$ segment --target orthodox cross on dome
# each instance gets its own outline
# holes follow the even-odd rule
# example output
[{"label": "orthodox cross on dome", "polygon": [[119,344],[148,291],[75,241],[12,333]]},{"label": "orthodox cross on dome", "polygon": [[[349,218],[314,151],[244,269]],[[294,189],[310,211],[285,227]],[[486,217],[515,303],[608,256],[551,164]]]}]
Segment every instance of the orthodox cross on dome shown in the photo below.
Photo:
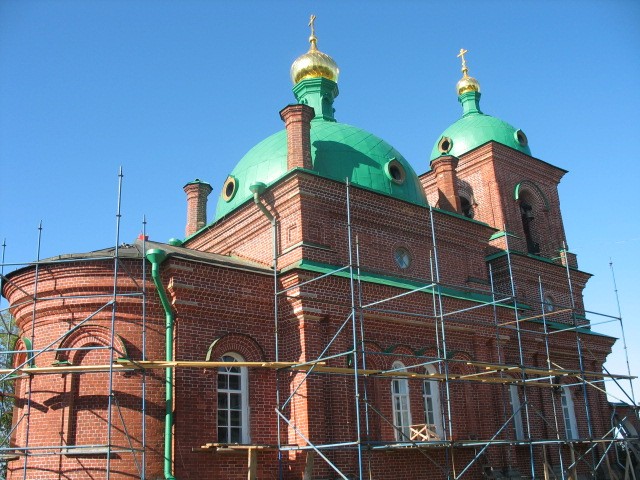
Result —
[{"label": "orthodox cross on dome", "polygon": [[468,76],[468,68],[466,64],[466,60],[464,56],[468,51],[462,48],[461,48],[459,53],[457,57],[461,58],[462,66],[461,70],[464,76]]},{"label": "orthodox cross on dome", "polygon": [[316,16],[312,14],[310,17],[310,20],[308,24],[311,30],[311,34],[309,38],[309,42],[311,43],[311,50],[316,50],[317,48],[317,38],[315,35],[315,25]]}]

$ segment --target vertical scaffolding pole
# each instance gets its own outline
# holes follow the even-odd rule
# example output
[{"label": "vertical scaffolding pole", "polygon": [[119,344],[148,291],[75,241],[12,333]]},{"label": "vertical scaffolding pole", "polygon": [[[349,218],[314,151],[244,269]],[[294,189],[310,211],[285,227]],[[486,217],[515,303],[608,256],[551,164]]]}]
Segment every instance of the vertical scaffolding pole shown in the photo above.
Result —
[{"label": "vertical scaffolding pole", "polygon": [[[38,233],[37,251],[35,272],[32,314],[31,343],[31,347],[33,350],[35,343],[35,326],[37,314],[37,309],[39,274],[42,233],[42,221],[39,222]],[[25,443],[23,470],[23,479],[27,480],[27,469],[29,453],[28,449],[29,445],[30,423],[30,418],[32,399],[31,400],[32,392],[33,376],[30,375],[27,384],[28,391],[27,402],[26,422]],[[28,353],[28,355],[34,355],[34,351]]]},{"label": "vertical scaffolding pole", "polygon": [[[146,229],[147,223],[145,214],[143,215],[142,230],[142,253],[141,257],[142,279],[142,340],[142,360],[146,362],[146,305],[147,298],[146,283],[146,259],[145,254],[146,250]],[[142,398],[141,402],[142,428],[141,436],[142,450],[142,465],[141,480],[146,480],[146,382],[147,378],[146,369],[142,369]]]},{"label": "vertical scaffolding pole", "polygon": [[[4,274],[4,268],[6,249],[6,238],[4,238],[2,245],[2,258],[0,266],[0,278],[3,278]],[[11,337],[10,339],[11,334],[9,326],[4,322],[4,316],[2,322],[4,327],[6,330],[6,349],[10,351]],[[0,312],[2,312],[2,296],[0,293]],[[4,381],[1,390],[3,394],[6,393]],[[8,356],[3,359],[6,363],[8,359]]]},{"label": "vertical scaffolding pole", "polygon": [[348,253],[351,309],[352,333],[353,340],[352,351],[354,378],[355,409],[356,417],[357,444],[358,462],[358,478],[362,480],[363,476],[362,444],[361,433],[360,403],[358,365],[358,356],[357,352],[358,344],[357,328],[356,307],[354,287],[354,275],[352,245],[352,228],[351,217],[350,194],[350,183],[348,177],[346,180],[346,198],[347,220]]},{"label": "vertical scaffolding pole", "polygon": [[[443,361],[438,364],[444,363],[445,385],[445,393],[447,408],[448,439],[445,431],[445,440],[453,438],[450,386],[449,383],[449,367],[446,341],[445,324],[440,279],[437,244],[435,230],[435,225],[432,206],[429,203],[429,216],[433,249],[433,253],[437,298],[437,310],[436,315],[440,324],[440,332],[442,336],[442,352],[438,352],[438,355]],[[456,478],[455,465],[453,454],[453,446],[451,449],[451,464],[447,466],[448,470],[453,472],[453,477]],[[449,456],[446,461],[449,462]]]},{"label": "vertical scaffolding pole", "polygon": [[[492,264],[489,264],[489,275],[492,304],[492,311],[495,325],[496,335],[496,345],[498,360],[499,364],[504,362],[500,339],[500,329],[497,310],[495,285],[494,281]],[[502,398],[503,422],[506,422],[508,417],[506,402],[506,390],[508,388],[504,383],[499,387],[501,388]],[[511,462],[511,449],[507,449],[507,460],[510,465]],[[500,370],[500,377],[504,378],[504,373]],[[517,415],[522,415],[519,411]]]},{"label": "vertical scaffolding pole", "polygon": [[[437,303],[437,290],[432,288],[432,304],[436,343],[436,358],[440,360],[441,356],[440,333]],[[445,426],[447,420],[445,414],[445,407],[439,400],[439,416],[440,416],[444,440],[450,438],[448,430]],[[433,249],[429,253],[429,268],[431,284],[436,284],[435,278],[434,255]],[[449,450],[445,448],[445,461],[448,468],[450,459],[449,454]],[[443,373],[442,361],[437,361],[437,367],[439,375]],[[441,382],[437,382],[437,391],[440,399],[442,398],[441,394],[442,388]]]},{"label": "vertical scaffolding pole", "polygon": [[107,455],[106,476],[107,480],[110,478],[111,466],[112,432],[113,382],[113,361],[115,333],[115,321],[117,309],[118,279],[119,257],[120,232],[121,212],[122,186],[123,176],[122,167],[120,167],[118,177],[117,209],[116,214],[116,241],[114,255],[113,289],[111,314],[109,360],[108,400],[107,423]]},{"label": "vertical scaffolding pole", "polygon": [[[541,315],[542,315],[546,357],[547,361],[547,369],[551,371],[552,367],[550,358],[549,337],[546,317],[544,293],[541,277],[538,275],[539,295],[541,306]],[[550,392],[551,404],[553,409],[554,425],[557,440],[560,441],[560,433],[557,414],[556,403],[554,396],[553,388],[550,388]],[[565,476],[562,451],[562,445],[558,442],[558,452],[561,474],[561,480],[565,480]],[[550,385],[553,385],[553,380],[550,376],[549,381]]]},{"label": "vertical scaffolding pole", "polygon": [[[358,313],[360,328],[360,343],[362,363],[362,369],[366,370],[367,368],[365,345],[364,324],[364,317],[362,295],[361,270],[360,269],[360,247],[358,234],[356,237],[356,271],[357,279],[358,301]],[[371,438],[370,433],[369,402],[367,381],[367,377],[364,377],[363,386],[364,399],[365,417],[365,434],[368,442]],[[369,478],[372,478],[371,463],[371,451],[369,450],[367,455]]]},{"label": "vertical scaffolding pole", "polygon": [[[522,338],[515,285],[512,266],[509,239],[505,225],[502,230],[505,232],[505,241],[508,269],[510,282],[511,294],[513,302],[516,329],[517,335],[519,355],[519,363],[522,368],[524,365],[524,354],[522,344]],[[527,431],[527,437],[529,449],[530,461],[530,468],[531,478],[535,478],[535,463],[532,440],[529,410],[529,404],[526,383],[526,374],[523,368],[521,373],[523,381],[523,393]]]},{"label": "vertical scaffolding pole", "polygon": [[[625,333],[622,318],[621,309],[615,274],[611,258],[609,264],[611,271],[617,307],[618,313],[618,319],[620,324],[621,334],[623,342],[623,347],[625,355],[626,364],[627,370],[627,375],[631,378],[631,373],[628,352]],[[629,378],[629,383],[630,387],[631,397],[636,415],[638,418],[637,408],[637,404],[635,398],[633,383],[633,379]]]},{"label": "vertical scaffolding pole", "polygon": [[[278,254],[277,231],[277,221],[274,215],[271,219],[272,237],[272,265],[273,269],[274,307],[274,353],[276,362],[280,361],[279,350],[279,340],[278,293],[278,273],[277,262]],[[283,480],[282,444],[281,433],[281,420],[279,414],[276,419],[278,454],[278,479]],[[280,379],[279,370],[275,370],[276,394],[276,408],[279,413],[281,408],[280,397]]]},{"label": "vertical scaffolding pole", "polygon": [[[571,313],[572,325],[575,331],[579,363],[579,367],[581,375],[583,399],[584,399],[585,410],[589,440],[593,439],[592,423],[591,418],[590,406],[588,397],[587,386],[584,375],[585,370],[582,349],[582,343],[578,329],[576,314],[576,308],[569,263],[568,252],[567,247],[565,242],[563,242],[563,250],[565,267],[570,298]],[[591,464],[592,473],[595,477],[595,469],[596,461],[595,452],[592,450],[592,466]]]}]

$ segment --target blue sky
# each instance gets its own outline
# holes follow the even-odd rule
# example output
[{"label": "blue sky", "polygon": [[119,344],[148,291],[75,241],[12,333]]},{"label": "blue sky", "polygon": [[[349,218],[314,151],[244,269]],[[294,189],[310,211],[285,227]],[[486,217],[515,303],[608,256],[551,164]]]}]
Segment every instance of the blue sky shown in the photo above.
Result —
[{"label": "blue sky", "polygon": [[[630,1],[359,1],[141,1],[2,0],[0,7],[0,239],[6,238],[6,262],[23,262],[36,258],[38,223],[43,222],[41,257],[93,250],[114,245],[118,167],[124,171],[121,241],[133,242],[146,214],[150,238],[160,241],[183,236],[186,206],[182,186],[197,177],[214,185],[208,210],[212,216],[218,191],[231,168],[257,142],[283,127],[277,111],[294,100],[288,71],[292,61],[308,49],[308,14],[315,13],[319,49],[331,54],[341,68],[340,94],[335,103],[337,119],[373,132],[396,147],[420,174],[427,169],[429,152],[443,130],[461,115],[453,86],[461,75],[457,51],[466,47],[470,73],[482,83],[482,109],[526,131],[534,157],[569,170],[559,187],[569,248],[578,255],[581,269],[594,274],[584,294],[588,310],[618,315],[608,259],[614,262],[633,374],[640,373],[637,273],[639,269],[640,229],[636,213],[640,158],[638,146],[640,2]],[[609,366],[618,373],[627,371],[619,344]],[[605,325],[598,330],[620,337],[620,329]]]}]

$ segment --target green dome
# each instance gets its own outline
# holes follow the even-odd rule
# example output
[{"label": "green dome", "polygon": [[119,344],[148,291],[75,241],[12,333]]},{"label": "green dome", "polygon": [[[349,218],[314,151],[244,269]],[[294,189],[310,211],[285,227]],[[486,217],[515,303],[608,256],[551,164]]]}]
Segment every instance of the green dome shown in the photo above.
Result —
[{"label": "green dome", "polygon": [[[399,152],[386,142],[374,135],[356,127],[316,117],[311,123],[311,152],[314,172],[323,177],[344,182],[347,177],[352,184],[419,205],[426,206],[427,202],[416,173]],[[215,220],[220,219],[254,196],[248,187],[259,181],[269,186],[287,172],[287,130],[282,130],[259,143],[244,156],[232,171],[225,185],[235,182],[231,196],[231,189],[221,192],[216,209]]]},{"label": "green dome", "polygon": [[522,131],[499,119],[482,113],[479,108],[480,92],[471,91],[458,96],[463,106],[463,117],[446,129],[436,142],[432,150],[430,159],[433,160],[444,153],[458,157],[490,141],[495,141],[531,156],[531,151],[529,147],[527,138]]}]

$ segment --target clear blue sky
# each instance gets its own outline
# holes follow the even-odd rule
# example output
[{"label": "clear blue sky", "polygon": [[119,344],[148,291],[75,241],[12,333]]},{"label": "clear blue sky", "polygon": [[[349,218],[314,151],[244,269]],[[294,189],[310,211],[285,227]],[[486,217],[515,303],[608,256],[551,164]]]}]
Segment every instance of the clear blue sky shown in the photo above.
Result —
[{"label": "clear blue sky", "polygon": [[[335,102],[337,120],[369,130],[396,146],[420,174],[428,168],[428,155],[441,132],[461,115],[453,88],[461,73],[456,51],[467,48],[470,73],[482,83],[482,109],[526,131],[534,157],[569,170],[559,187],[569,248],[579,255],[580,268],[595,275],[585,292],[587,309],[617,315],[617,309],[608,262],[613,259],[634,374],[640,373],[638,283],[640,232],[638,216],[640,77],[640,1],[320,1],[173,1],[3,0],[0,4],[0,240],[6,238],[6,262],[23,262],[36,258],[38,223],[43,220],[42,257],[97,249],[114,245],[118,167],[124,169],[122,241],[133,242],[146,214],[150,238],[160,241],[183,236],[186,206],[182,186],[197,177],[214,185],[209,211],[214,212],[217,192],[234,164],[257,142],[283,127],[277,111],[294,100],[289,77],[290,62],[308,49],[308,15],[315,12],[319,48],[332,55],[341,68],[340,95]],[[620,373],[626,372],[620,344],[609,367]],[[600,331],[619,337],[619,329],[601,327]]]}]

